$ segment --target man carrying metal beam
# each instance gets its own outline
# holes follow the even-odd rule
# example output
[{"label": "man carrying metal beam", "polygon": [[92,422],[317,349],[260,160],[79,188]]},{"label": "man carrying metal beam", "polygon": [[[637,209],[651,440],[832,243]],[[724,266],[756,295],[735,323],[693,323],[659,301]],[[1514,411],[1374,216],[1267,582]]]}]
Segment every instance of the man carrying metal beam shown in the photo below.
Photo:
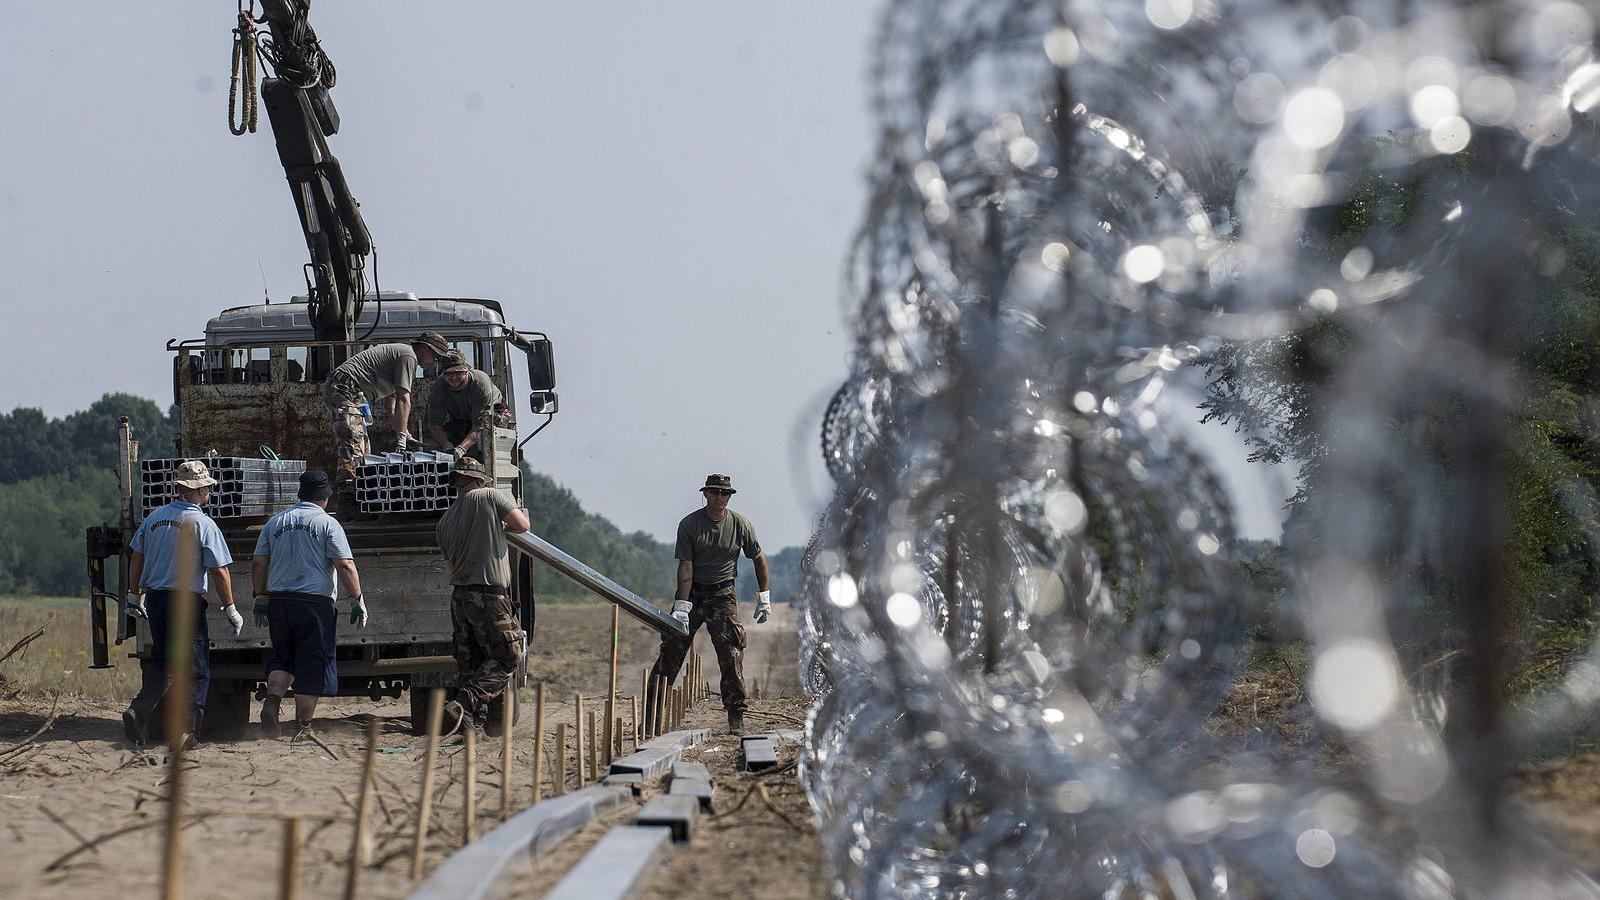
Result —
[{"label": "man carrying metal beam", "polygon": [[469,366],[461,354],[453,349],[440,360],[440,378],[434,382],[430,390],[425,422],[428,435],[439,450],[453,453],[457,461],[469,455],[482,460],[484,455],[479,447],[479,428],[487,414],[500,423],[507,418],[503,395],[487,373]]},{"label": "man carrying metal beam", "polygon": [[698,629],[704,623],[717,655],[721,675],[720,690],[731,733],[741,733],[746,700],[742,677],[742,655],[746,645],[745,629],[738,619],[735,585],[739,552],[752,559],[758,584],[756,623],[764,623],[770,614],[770,572],[754,528],[748,519],[728,508],[729,499],[735,492],[728,474],[710,474],[701,490],[706,504],[680,521],[676,538],[677,584],[673,615],[688,626],[688,638],[663,637],[658,657],[650,674],[666,678],[669,686],[675,679]]},{"label": "man carrying metal beam", "polygon": [[505,693],[523,654],[523,639],[511,597],[511,573],[506,533],[525,533],[530,527],[528,515],[508,493],[492,486],[489,473],[480,462],[469,457],[458,462],[451,477],[458,497],[440,519],[435,532],[450,573],[452,595],[453,653],[457,664],[458,682],[456,697],[445,704],[441,734],[453,733],[459,727],[481,727],[491,702]]},{"label": "man carrying metal beam", "polygon": [[267,692],[260,715],[265,736],[278,737],[280,704],[292,685],[295,692],[295,718],[301,732],[308,731],[319,697],[337,693],[336,649],[337,587],[342,586],[351,600],[350,625],[364,628],[368,616],[353,555],[341,524],[325,511],[333,491],[326,472],[309,469],[299,477],[298,502],[270,518],[262,528],[252,559],[255,625],[269,629],[272,650],[267,662]]},{"label": "man carrying metal beam", "polygon": [[[183,591],[194,590],[193,600],[198,603],[193,634],[190,726],[188,738],[200,734],[210,677],[208,630],[205,615],[208,576],[215,579],[217,594],[236,636],[242,631],[243,616],[235,609],[228,567],[233,561],[220,528],[201,509],[217,482],[201,461],[184,461],[173,476],[177,499],[155,510],[142,522],[130,542],[132,551],[128,581],[133,586],[125,602],[128,614],[147,619],[152,643],[141,663],[142,686],[122,716],[126,737],[138,746],[148,741],[151,723],[171,684],[166,664],[169,654],[169,624],[173,604],[183,599]],[[187,554],[180,549],[179,540],[187,534],[198,542],[194,571],[182,572],[179,566]],[[169,740],[180,741],[180,736],[169,735]]]},{"label": "man carrying metal beam", "polygon": [[436,332],[424,332],[409,344],[397,343],[376,345],[352,356],[330,373],[324,385],[323,398],[333,423],[338,453],[338,465],[335,481],[340,516],[354,519],[356,511],[356,468],[370,449],[366,423],[360,408],[360,398],[364,395],[370,405],[385,401],[388,419],[396,434],[395,449],[406,451],[410,436],[411,389],[418,366],[429,366],[452,349],[444,337]]}]

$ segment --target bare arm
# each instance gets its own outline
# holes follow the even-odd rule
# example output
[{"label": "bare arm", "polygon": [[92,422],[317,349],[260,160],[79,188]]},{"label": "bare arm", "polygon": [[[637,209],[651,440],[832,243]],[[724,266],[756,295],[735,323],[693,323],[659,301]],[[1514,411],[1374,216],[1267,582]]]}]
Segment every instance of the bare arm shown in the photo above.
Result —
[{"label": "bare arm", "polygon": [[693,567],[690,561],[680,560],[677,567],[675,600],[688,600],[691,591]]},{"label": "bare arm", "polygon": [[142,575],[145,562],[145,558],[143,554],[137,551],[131,551],[129,574],[129,583],[125,586],[125,593],[142,593]]},{"label": "bare arm", "polygon": [[215,581],[216,591],[223,607],[231,606],[234,602],[232,594],[230,571],[225,567],[218,567],[207,570]]},{"label": "bare arm", "polygon": [[389,417],[391,425],[398,434],[410,435],[410,426],[409,422],[411,409],[410,391],[398,390],[391,396],[391,405]]},{"label": "bare arm", "polygon": [[347,597],[362,597],[362,592],[358,572],[353,559],[338,559],[333,560],[336,576]]},{"label": "bare arm", "polygon": [[753,562],[759,591],[766,591],[770,590],[770,573],[768,563],[763,552],[757,556]]},{"label": "bare arm", "polygon": [[265,595],[268,591],[268,570],[271,556],[261,555],[255,555],[252,559],[252,586],[254,595]]},{"label": "bare arm", "polygon": [[532,525],[525,510],[518,508],[508,513],[503,520],[503,527],[507,533],[516,534],[528,531]]}]

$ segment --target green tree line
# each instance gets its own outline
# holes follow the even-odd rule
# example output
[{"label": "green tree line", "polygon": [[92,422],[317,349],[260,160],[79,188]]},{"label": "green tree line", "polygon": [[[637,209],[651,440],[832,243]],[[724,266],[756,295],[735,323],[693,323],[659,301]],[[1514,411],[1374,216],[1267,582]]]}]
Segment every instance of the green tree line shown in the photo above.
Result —
[{"label": "green tree line", "polygon": [[[1520,691],[1569,664],[1600,627],[1600,570],[1590,538],[1600,526],[1587,504],[1572,499],[1600,486],[1600,240],[1591,211],[1555,190],[1508,212],[1504,229],[1542,261],[1536,270],[1518,274],[1526,292],[1503,300],[1516,305],[1506,340],[1516,400],[1505,423],[1509,445],[1503,468],[1507,517],[1504,578],[1510,629],[1505,638],[1514,659],[1513,691]],[[1298,490],[1290,500],[1285,540],[1308,545],[1318,539],[1318,509],[1327,489],[1325,462],[1334,436],[1327,433],[1339,374],[1373,332],[1358,315],[1341,311],[1323,316],[1288,335],[1256,342],[1225,344],[1199,360],[1207,372],[1206,419],[1235,425],[1252,445],[1252,459],[1297,466]],[[1357,247],[1424,230],[1434,221],[1427,198],[1469,196],[1483,177],[1484,162],[1468,152],[1389,172],[1375,166],[1304,240],[1338,260]],[[1391,425],[1383,439],[1409,450],[1417,470],[1447,472],[1462,462],[1460,449],[1449,438],[1472,426],[1462,419],[1467,405],[1442,391]],[[1460,586],[1435,576],[1414,602],[1422,609],[1447,609]],[[1403,577],[1425,569],[1415,560],[1395,558],[1388,576]],[[1456,640],[1442,615],[1438,633],[1443,641]],[[1386,148],[1381,140],[1371,148],[1375,158]],[[1448,495],[1437,506],[1449,510]]]},{"label": "green tree line", "polygon": [[[127,416],[139,437],[142,458],[172,457],[177,433],[177,408],[164,413],[154,401],[112,392],[85,409],[60,418],[49,418],[39,409],[22,407],[0,416],[0,595],[80,595],[86,592],[85,531],[89,526],[117,520],[116,437],[120,417]],[[524,498],[537,533],[637,593],[659,600],[669,599],[674,589],[673,547],[641,531],[625,534],[604,516],[586,511],[572,490],[523,464]],[[799,547],[767,553],[773,567],[775,600],[786,602],[799,587]],[[577,599],[583,589],[543,568],[535,567],[535,586],[540,596]],[[749,563],[741,563],[741,597],[754,596],[753,577]]]}]

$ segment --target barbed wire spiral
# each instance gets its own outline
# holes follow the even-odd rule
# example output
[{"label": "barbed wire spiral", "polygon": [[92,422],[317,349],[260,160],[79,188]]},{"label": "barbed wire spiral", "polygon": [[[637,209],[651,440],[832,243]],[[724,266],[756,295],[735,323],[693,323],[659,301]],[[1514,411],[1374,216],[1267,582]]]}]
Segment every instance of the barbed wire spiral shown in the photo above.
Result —
[{"label": "barbed wire spiral", "polygon": [[[1593,723],[1600,673],[1593,652],[1559,686],[1514,714],[1470,692],[1448,725],[1440,672],[1411,658],[1412,637],[1448,620],[1468,630],[1492,601],[1474,563],[1493,536],[1487,464],[1508,395],[1501,317],[1531,251],[1508,237],[1527,210],[1556,196],[1580,209],[1594,191],[1595,128],[1586,113],[1600,98],[1590,10],[1561,0],[1500,4],[1236,0],[890,0],[874,42],[870,97],[879,135],[867,214],[846,269],[856,361],[823,418],[822,451],[838,491],[807,551],[800,677],[815,699],[802,777],[822,826],[832,893],[850,897],[1303,897],[1600,896],[1600,892],[1509,811],[1496,773],[1542,740]],[[1279,337],[1333,310],[1346,310],[1359,337],[1335,374],[1315,540],[1286,541],[1295,575],[1282,611],[1240,574],[1229,492],[1176,426],[1162,395],[1194,377],[1193,359],[1218,341]],[[1312,648],[1308,682],[1319,729],[1342,740],[1358,763],[1332,768],[1267,735],[1229,736],[1210,725],[1260,631],[1287,621]],[[1422,184],[1414,218],[1370,237],[1355,256],[1328,256],[1317,239],[1365,166],[1406,174],[1470,146],[1495,177]],[[1438,464],[1415,460],[1389,425],[1441,401],[1463,405],[1476,430],[1453,436],[1483,451]],[[1393,559],[1421,559],[1465,585],[1459,610],[1423,612],[1430,585],[1390,576]]]}]

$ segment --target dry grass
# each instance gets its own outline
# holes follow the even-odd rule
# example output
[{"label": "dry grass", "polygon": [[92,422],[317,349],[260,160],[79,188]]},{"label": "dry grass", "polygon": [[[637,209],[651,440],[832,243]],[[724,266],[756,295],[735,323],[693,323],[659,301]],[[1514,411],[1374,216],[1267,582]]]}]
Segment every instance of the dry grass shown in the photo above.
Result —
[{"label": "dry grass", "polygon": [[138,690],[139,664],[127,656],[132,642],[110,648],[111,669],[91,670],[88,600],[76,598],[0,597],[0,655],[31,633],[43,627],[43,635],[0,664],[0,698],[14,697],[18,692],[48,696],[60,695],[92,699],[125,700]]}]

